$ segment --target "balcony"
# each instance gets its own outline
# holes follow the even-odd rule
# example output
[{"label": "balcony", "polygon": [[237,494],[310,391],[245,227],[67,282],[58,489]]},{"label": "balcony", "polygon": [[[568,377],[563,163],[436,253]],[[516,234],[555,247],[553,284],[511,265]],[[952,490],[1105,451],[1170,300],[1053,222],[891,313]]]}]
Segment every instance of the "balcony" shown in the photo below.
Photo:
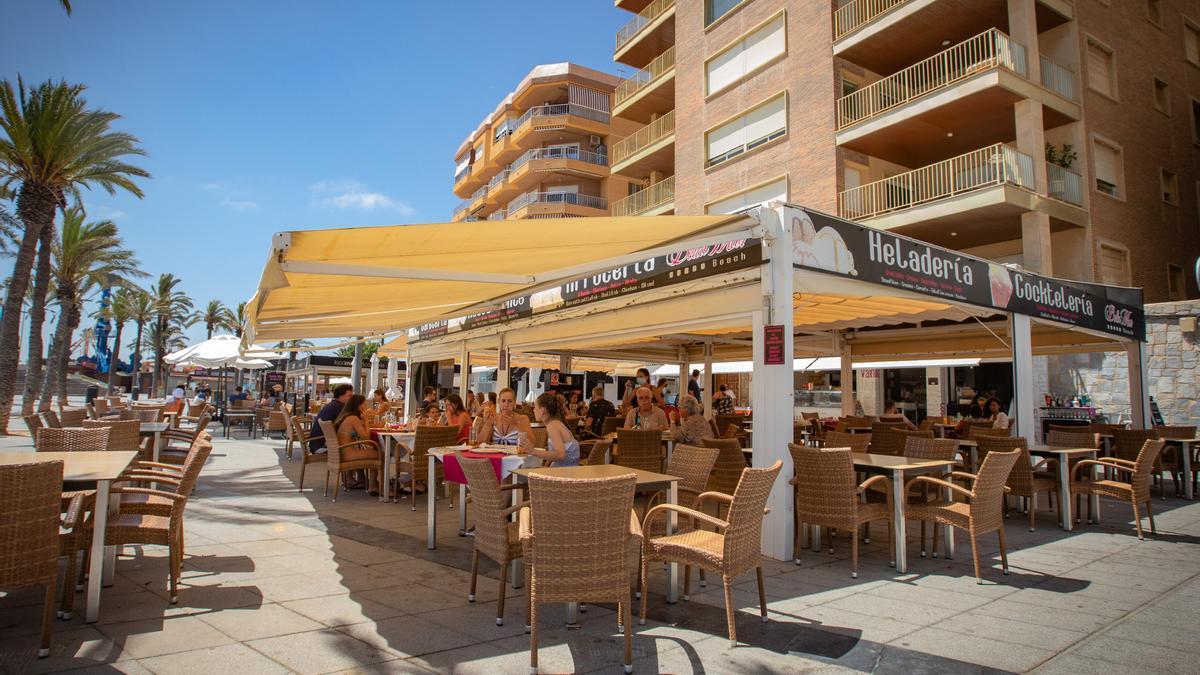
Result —
[{"label": "balcony", "polygon": [[488,185],[483,185],[472,194],[469,201],[470,205],[469,210],[474,213],[480,210],[485,206],[485,202],[488,192]]},{"label": "balcony", "polygon": [[588,179],[600,179],[609,175],[608,156],[581,150],[573,146],[553,146],[544,148],[535,148],[521,155],[510,165],[508,178],[501,190],[501,198],[507,194],[515,195],[517,191],[526,190],[542,182],[547,173],[565,174]]},{"label": "balcony", "polygon": [[1041,83],[1047,89],[1071,101],[1079,102],[1076,73],[1066,66],[1062,65],[1046,56],[1040,54],[1039,58]]},{"label": "balcony", "polygon": [[668,213],[674,210],[675,177],[671,176],[625,198],[613,203],[612,216],[658,215]]},{"label": "balcony", "polygon": [[1081,182],[1076,174],[1073,186],[1068,184],[1071,177],[1059,178],[1060,184],[1051,183],[1051,195],[1056,201],[1046,199],[1037,193],[1034,158],[1005,144],[996,144],[842,192],[838,196],[838,214],[843,218],[869,222],[872,227],[900,230],[907,235],[956,248],[964,248],[1021,237],[1021,213],[1039,211],[1049,213],[1054,230],[1087,223],[1086,211],[1059,202],[1069,202],[1069,192],[1078,199]]},{"label": "balcony", "polygon": [[510,169],[505,168],[494,175],[490,180],[487,186],[486,204],[490,206],[495,207],[503,203],[507,199],[511,198],[514,194],[509,194],[505,197],[505,189],[508,178],[510,174]]},{"label": "balcony", "polygon": [[465,217],[470,205],[470,201],[463,201],[456,206],[452,213],[452,221],[455,222],[461,221]]},{"label": "balcony", "polygon": [[668,47],[674,44],[675,37],[674,22],[676,4],[674,0],[653,0],[617,31],[613,61],[641,68]]},{"label": "balcony", "polygon": [[[991,29],[837,100],[837,143],[844,147],[904,165],[918,165],[1015,137],[1015,102],[1029,97],[1044,103],[1043,123],[1049,129],[1081,118],[1079,105],[1029,80],[1026,48],[997,29]],[[1045,75],[1056,88],[1072,88],[1073,74],[1061,67]]]},{"label": "balcony", "polygon": [[644,123],[649,123],[653,114],[674,109],[675,91],[675,50],[672,46],[653,59],[647,66],[619,84],[613,94],[613,114]]},{"label": "balcony", "polygon": [[[1006,0],[851,0],[833,14],[833,53],[877,73],[890,73],[940,50],[947,42],[954,43],[992,27],[1008,26],[1007,5]],[[1042,33],[1074,19],[1074,7],[1071,0],[1035,0],[1037,32]]]},{"label": "balcony", "polygon": [[508,219],[519,219],[588,216],[608,216],[607,201],[603,197],[573,193],[551,192],[532,192],[523,194],[514,200],[507,206]]},{"label": "balcony", "polygon": [[560,139],[564,130],[583,135],[606,135],[610,128],[611,116],[609,112],[577,104],[564,103],[539,106],[529,109],[512,123],[513,132],[508,144],[512,148],[527,147]]},{"label": "balcony", "polygon": [[1083,178],[1078,174],[1055,164],[1047,163],[1048,194],[1051,198],[1080,207],[1084,207],[1083,194]]},{"label": "balcony", "polygon": [[487,216],[487,220],[491,221],[498,220],[505,220],[507,217],[508,209],[498,209]]},{"label": "balcony", "polygon": [[675,112],[672,110],[613,145],[611,156],[612,172],[617,173],[626,173],[632,175],[639,175],[654,171],[665,171],[673,173],[675,136]]},{"label": "balcony", "polygon": [[462,198],[466,198],[481,186],[486,185],[484,174],[485,163],[482,161],[477,161],[471,165],[457,176],[453,188],[454,194]]}]

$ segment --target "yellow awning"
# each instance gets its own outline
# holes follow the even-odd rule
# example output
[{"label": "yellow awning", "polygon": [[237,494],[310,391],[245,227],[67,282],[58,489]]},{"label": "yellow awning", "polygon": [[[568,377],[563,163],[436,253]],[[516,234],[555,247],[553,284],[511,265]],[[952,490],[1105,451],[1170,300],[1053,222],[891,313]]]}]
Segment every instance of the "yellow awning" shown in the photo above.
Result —
[{"label": "yellow awning", "polygon": [[379,335],[462,314],[468,308],[513,293],[591,271],[598,264],[686,240],[691,241],[744,229],[749,221],[743,216],[665,216],[647,217],[489,221],[286,232],[276,235],[258,290],[250,303],[246,340],[271,342],[296,338],[319,338]]}]

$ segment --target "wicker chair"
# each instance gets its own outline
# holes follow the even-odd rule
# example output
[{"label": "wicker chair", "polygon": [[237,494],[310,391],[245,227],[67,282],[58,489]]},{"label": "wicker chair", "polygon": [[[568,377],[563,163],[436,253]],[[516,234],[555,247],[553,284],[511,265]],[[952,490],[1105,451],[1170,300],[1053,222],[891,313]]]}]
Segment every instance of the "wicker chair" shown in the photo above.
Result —
[{"label": "wicker chair", "polygon": [[61,426],[66,427],[78,427],[82,426],[82,422],[87,418],[87,410],[80,408],[75,409],[67,408],[61,410],[59,416],[61,422]]},{"label": "wicker chair", "polygon": [[86,429],[108,428],[110,430],[106,449],[112,451],[142,451],[142,447],[140,431],[140,422],[115,420],[85,420],[82,426]]},{"label": "wicker chair", "polygon": [[[1161,458],[1161,464],[1163,468],[1170,472],[1177,497],[1181,494],[1181,481],[1194,480],[1200,470],[1193,461],[1192,476],[1184,476],[1181,458],[1182,448],[1178,443],[1167,440]],[[1158,438],[1164,439],[1171,438],[1194,438],[1196,434],[1196,426],[1159,426],[1155,428]]]},{"label": "wicker chair", "polygon": [[[1154,430],[1135,429],[1131,430],[1121,428],[1112,430],[1113,440],[1111,448],[1113,456],[1128,462],[1136,462],[1147,440],[1153,440],[1158,438],[1158,432]],[[1152,474],[1153,480],[1158,483],[1159,487],[1160,498],[1165,498],[1162,480],[1163,460],[1161,453],[1155,459]]]},{"label": "wicker chair", "polygon": [[0,466],[0,532],[4,533],[5,544],[0,560],[0,587],[7,588],[45,585],[41,640],[37,657],[42,658],[49,656],[54,608],[57,561],[60,553],[61,493],[63,478],[63,463],[59,461]]},{"label": "wicker chair", "polygon": [[[677,485],[678,503],[694,507],[699,495],[705,491],[720,451],[713,447],[701,447],[682,444],[675,446],[665,472],[680,479]],[[663,491],[652,495],[646,506],[646,512],[663,498]],[[653,531],[644,531],[644,536],[658,536],[665,533],[665,528]]]},{"label": "wicker chair", "polygon": [[87,429],[74,427],[66,427],[58,429],[44,428],[39,432],[36,447],[37,452],[103,451],[108,449],[110,429],[105,427]]},{"label": "wicker chair", "polygon": [[60,428],[63,426],[58,414],[51,410],[50,410],[39,413],[43,418],[46,427],[55,428]]},{"label": "wicker chair", "polygon": [[870,453],[897,456],[901,455],[904,439],[898,432],[898,425],[878,422],[873,422],[871,428],[869,449]]},{"label": "wicker chair", "polygon": [[1098,447],[1098,438],[1096,434],[1090,431],[1088,427],[1074,427],[1069,430],[1055,429],[1053,424],[1047,437],[1047,445],[1054,447],[1075,447],[1094,448]]},{"label": "wicker chair", "polygon": [[[846,448],[818,449],[796,444],[788,444],[795,469],[795,476],[789,483],[794,486],[795,510],[794,534],[795,538],[796,564],[800,564],[800,524],[823,526],[827,530],[829,551],[832,555],[832,528],[841,529],[851,532],[851,577],[857,579],[859,527],[873,521],[888,520],[890,531],[892,490],[891,482],[886,476],[876,475],[857,485],[851,451]],[[861,502],[867,490],[877,485],[883,490],[883,502]]]},{"label": "wicker chair", "polygon": [[1049,424],[1047,427],[1047,434],[1057,431],[1059,432],[1074,433],[1097,433],[1092,430],[1090,424],[1075,425],[1059,424]]},{"label": "wicker chair", "polygon": [[715,421],[718,428],[723,430],[732,425],[736,426],[740,434],[744,428],[745,416],[738,413],[720,414],[715,415]]},{"label": "wicker chair", "polygon": [[999,437],[1003,438],[1012,437],[1013,427],[999,428],[977,426],[970,429],[971,439],[977,440],[983,437]]},{"label": "wicker chair", "polygon": [[270,410],[267,415],[263,429],[263,435],[265,439],[270,433],[275,432],[286,435],[288,426],[286,413],[282,410]]},{"label": "wicker chair", "polygon": [[782,466],[782,461],[776,461],[770,468],[745,468],[733,495],[710,492],[701,494],[696,505],[701,508],[706,500],[716,500],[729,504],[728,517],[725,521],[709,515],[699,508],[693,509],[678,505],[660,504],[647,513],[643,527],[650,527],[656,515],[667,516],[669,510],[714,527],[715,531],[698,528],[665,537],[646,537],[643,544],[641,600],[641,623],[645,623],[647,596],[647,568],[651,561],[674,562],[684,564],[684,598],[690,594],[690,571],[692,566],[720,574],[723,581],[728,632],[731,643],[736,646],[735,611],[732,594],[732,583],[737,577],[751,569],[756,571],[762,621],[767,621],[765,593],[761,563],[762,520],[767,499]]},{"label": "wicker chair", "polygon": [[285,421],[284,438],[285,442],[284,451],[285,457],[290,460],[292,457],[296,442],[304,436],[297,436],[296,418],[291,413],[290,406],[285,406],[281,411]]},{"label": "wicker chair", "polygon": [[[169,547],[169,602],[176,605],[178,598],[178,587],[183,555],[183,517],[188,497],[193,488],[200,469],[211,450],[211,444],[200,442],[197,446],[197,455],[190,472],[185,471],[173,491],[140,487],[115,486],[111,492],[122,500],[122,508],[106,528],[106,544],[112,546],[137,545],[161,545]],[[143,509],[125,509],[126,499],[134,496],[154,497],[171,503],[165,516],[159,505],[147,503]],[[167,482],[165,478],[154,477],[155,481]]]},{"label": "wicker chair", "polygon": [[601,436],[607,436],[612,433],[613,433],[624,424],[624,416],[609,416],[604,419]]},{"label": "wicker chair", "polygon": [[100,418],[96,411],[92,403],[85,403],[84,409],[86,414],[85,419],[95,420]]},{"label": "wicker chair", "polygon": [[[923,475],[914,477],[904,487],[906,495],[915,485],[926,484],[939,488],[946,488],[967,498],[968,502],[941,499],[909,506],[907,518],[934,523],[933,546],[937,550],[939,534],[936,524],[946,524],[966,530],[970,537],[977,584],[982,584],[978,543],[978,537],[993,531],[998,533],[1003,574],[1008,574],[1002,511],[1003,496],[1008,490],[1005,484],[1012,469],[1021,456],[1019,449],[1006,452],[990,452],[982,462],[978,474],[952,471],[950,481]],[[952,482],[955,477],[973,484],[969,490]]]},{"label": "wicker chair", "polygon": [[617,432],[617,451],[612,463],[624,466],[652,472],[662,472],[663,463],[662,430],[643,430],[619,428]]},{"label": "wicker chair", "polygon": [[581,462],[582,465],[596,465],[605,464],[611,449],[612,443],[612,439],[602,439],[594,442],[588,455]]},{"label": "wicker chair", "polygon": [[872,421],[870,417],[862,416],[843,416],[838,421],[835,430],[841,432],[845,432],[847,428],[865,428],[870,427]]},{"label": "wicker chair", "polygon": [[[745,454],[736,439],[701,439],[704,447],[714,448],[718,449],[718,456],[706,487],[707,491],[731,495],[737,487],[747,463]],[[721,502],[717,502],[717,516],[720,517]]]},{"label": "wicker chair", "polygon": [[313,452],[311,448],[311,441],[318,437],[316,434],[310,435],[308,426],[308,419],[303,417],[294,417],[293,422],[295,441],[299,445],[302,462],[299,479],[298,490],[303,493],[303,485],[307,465],[320,462],[325,462],[327,458],[325,452]]},{"label": "wicker chair", "polygon": [[101,397],[97,397],[92,402],[95,412],[101,417],[108,415],[110,412],[109,401],[105,398]]},{"label": "wicker chair", "polygon": [[[1034,463],[1029,451],[1026,439],[1022,437],[995,437],[986,435],[977,437],[979,453],[984,458],[993,452],[1005,452],[1016,451],[1020,452],[1020,458],[1015,464],[1006,483],[1010,496],[1024,497],[1030,500],[1028,511],[1030,532],[1035,531],[1035,519],[1037,507],[1037,494],[1043,492],[1048,493],[1049,505],[1053,508],[1055,495],[1060,499],[1058,481],[1053,476],[1051,467],[1057,467],[1057,460],[1045,458]],[[1004,500],[1006,518],[1008,511],[1008,500],[1007,495]]]},{"label": "wicker chair", "polygon": [[36,443],[38,431],[45,426],[40,415],[35,413],[34,414],[26,415],[22,418],[30,434],[31,439]]},{"label": "wicker chair", "polygon": [[163,432],[164,446],[160,452],[161,461],[179,464],[184,462],[190,449],[197,439],[211,440],[211,434],[205,430],[211,420],[211,415],[204,414],[199,419],[196,425],[189,430],[179,429],[168,429]]},{"label": "wicker chair", "polygon": [[[429,461],[437,461],[430,458],[428,451],[434,448],[456,446],[459,432],[458,427],[426,425],[417,425],[411,454],[397,461],[397,466],[407,470],[411,478],[411,510],[416,511],[417,496],[416,483],[427,478]],[[443,480],[443,467],[439,462],[435,467],[435,480]],[[431,490],[435,489],[435,485],[427,485],[426,489]]]},{"label": "wicker chair", "polygon": [[919,429],[915,430],[911,429],[894,427],[891,433],[900,437],[899,448],[900,454],[907,456],[908,439],[920,439],[924,440],[935,439],[932,429]]},{"label": "wicker chair", "polygon": [[479,559],[481,554],[501,565],[496,625],[503,625],[506,585],[510,563],[523,557],[517,522],[511,521],[510,516],[529,504],[528,500],[514,506],[509,506],[506,491],[525,488],[525,484],[514,484],[500,485],[490,460],[482,458],[468,458],[456,451],[456,458],[467,480],[476,514],[470,588],[468,602],[474,603],[476,598],[476,587]]},{"label": "wicker chair", "polygon": [[532,474],[528,477],[530,505],[519,511],[519,534],[526,566],[527,607],[526,625],[530,633],[530,673],[538,673],[538,604],[545,602],[618,603],[618,626],[625,634],[625,673],[632,672],[632,603],[628,563],[631,540],[640,546],[642,534],[632,507],[636,481],[633,474],[596,479],[576,479]]},{"label": "wicker chair", "polygon": [[973,437],[974,430],[980,428],[992,428],[992,422],[984,420],[983,421],[975,420],[968,420],[963,423],[963,425],[960,437],[964,439],[972,439]]},{"label": "wicker chair", "polygon": [[[381,467],[382,454],[377,444],[371,440],[360,440],[344,444],[340,443],[332,421],[322,420],[319,425],[326,442],[326,464],[325,495],[328,495],[329,478],[331,473],[335,475],[334,492],[332,501],[336,502],[340,490],[342,474],[355,470],[378,471]],[[366,458],[345,461],[341,460],[341,450],[361,446],[375,450],[374,455]]]},{"label": "wicker chair", "polygon": [[[1145,504],[1152,534],[1157,534],[1152,513],[1150,493],[1150,481],[1153,468],[1165,444],[1161,439],[1146,439],[1135,461],[1111,457],[1079,461],[1072,470],[1071,495],[1075,497],[1077,502],[1082,495],[1094,495],[1113,498],[1130,503],[1133,511],[1135,526],[1139,540],[1144,540],[1139,504]],[[1129,474],[1129,481],[1107,479],[1090,480],[1079,476],[1080,468],[1098,466],[1117,474]],[[1089,523],[1094,519],[1089,499]]]},{"label": "wicker chair", "polygon": [[825,434],[824,448],[849,448],[856,453],[867,453],[872,439],[872,434],[855,433],[851,433],[836,431],[830,431]]}]

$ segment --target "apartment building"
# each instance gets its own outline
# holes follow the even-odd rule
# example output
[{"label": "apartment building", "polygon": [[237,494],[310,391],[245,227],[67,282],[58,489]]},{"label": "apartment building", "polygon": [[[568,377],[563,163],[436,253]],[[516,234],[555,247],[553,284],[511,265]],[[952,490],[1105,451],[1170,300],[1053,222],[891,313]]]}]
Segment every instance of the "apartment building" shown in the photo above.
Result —
[{"label": "apartment building", "polygon": [[455,153],[454,193],[463,200],[453,212],[453,221],[596,216],[609,216],[611,203],[630,194],[630,179],[610,175],[609,152],[614,131],[618,137],[630,134],[637,124],[612,118],[611,97],[620,80],[616,76],[569,63],[537,65],[479,126],[469,135]]},{"label": "apartment building", "polygon": [[614,88],[613,115],[636,126],[612,145],[611,172],[631,179],[635,193],[612,204],[613,214],[718,213],[781,197],[882,228],[1054,276],[1145,287],[1147,302],[1200,296],[1192,271],[1200,248],[1200,0],[642,0],[615,0],[615,6],[634,15],[616,34],[614,60],[635,72]]}]

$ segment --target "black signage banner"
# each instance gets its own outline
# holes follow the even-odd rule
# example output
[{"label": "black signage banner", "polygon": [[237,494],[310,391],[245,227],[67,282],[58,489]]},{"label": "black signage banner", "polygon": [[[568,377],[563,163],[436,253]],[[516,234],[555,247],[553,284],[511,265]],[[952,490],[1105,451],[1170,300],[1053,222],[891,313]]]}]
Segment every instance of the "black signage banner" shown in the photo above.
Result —
[{"label": "black signage banner", "polygon": [[1128,301],[1131,289],[1112,289],[1092,284],[1074,283],[1035,274],[839,219],[817,212],[803,210],[810,222],[798,217],[793,220],[794,265],[945,299],[1047,319],[1143,341],[1145,337],[1144,312],[1139,302],[1136,306],[1113,299],[1116,294]]}]

